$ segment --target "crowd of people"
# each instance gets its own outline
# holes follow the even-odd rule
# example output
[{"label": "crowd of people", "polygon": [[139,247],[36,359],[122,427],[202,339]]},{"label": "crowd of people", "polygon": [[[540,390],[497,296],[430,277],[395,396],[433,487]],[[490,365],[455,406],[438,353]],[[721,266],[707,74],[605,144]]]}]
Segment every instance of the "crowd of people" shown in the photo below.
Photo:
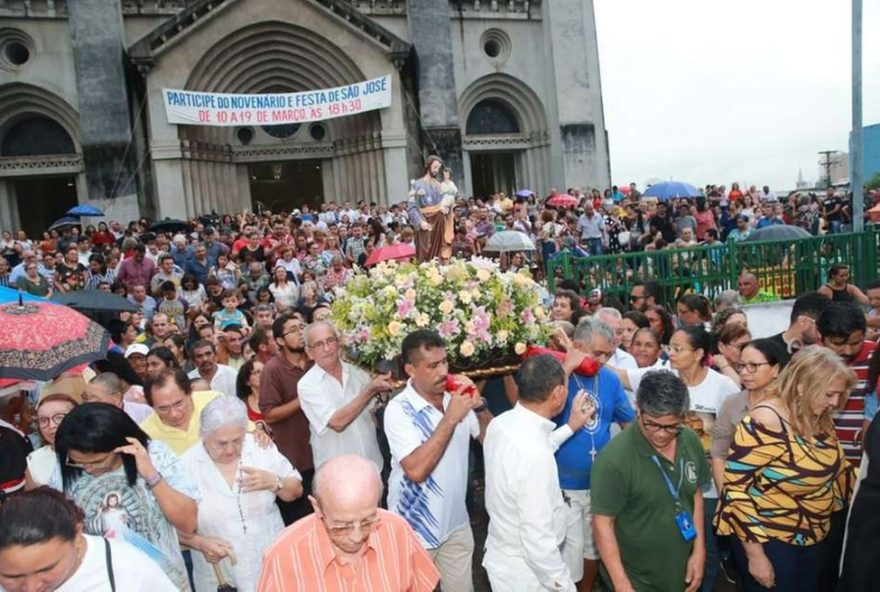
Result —
[{"label": "crowd of people", "polygon": [[[416,242],[429,225],[412,224],[412,207],[327,203],[314,212],[305,204],[293,212],[208,216],[169,231],[142,221],[67,227],[35,241],[5,233],[0,246],[0,284],[38,296],[80,290],[103,290],[125,296],[136,310],[99,317],[113,338],[105,359],[64,374],[33,392],[16,425],[0,425],[0,485],[7,496],[0,510],[0,587],[7,590],[219,590],[398,590],[464,592],[474,590],[474,482],[483,483],[489,523],[482,564],[494,590],[712,590],[721,577],[736,578],[744,590],[865,591],[877,546],[870,544],[880,488],[876,472],[867,474],[852,501],[861,452],[880,455],[876,414],[880,355],[873,355],[880,325],[880,284],[850,285],[846,265],[831,268],[828,284],[795,300],[787,330],[770,338],[754,339],[741,304],[764,301],[756,276],[743,272],[737,290],[712,300],[698,293],[684,294],[670,310],[654,281],[635,281],[627,306],[614,307],[598,293],[566,289],[544,294],[556,332],[549,345],[560,355],[528,358],[515,374],[475,382],[449,373],[446,344],[430,327],[406,336],[400,354],[403,390],[391,374],[366,372],[346,359],[344,338],[329,320],[335,291],[381,246]],[[577,206],[554,208],[533,195],[452,201],[454,257],[478,255],[493,232],[518,229],[536,239],[536,256],[516,252],[503,266],[542,276],[542,263],[564,248],[594,254],[741,238],[753,228],[780,223],[807,225],[811,232],[840,232],[849,221],[848,208],[831,191],[825,199],[778,198],[768,189],[743,191],[709,186],[704,198],[658,202],[641,198],[637,188],[573,195]],[[599,364],[598,372],[583,372],[587,356]],[[850,507],[849,544],[841,552]]]}]

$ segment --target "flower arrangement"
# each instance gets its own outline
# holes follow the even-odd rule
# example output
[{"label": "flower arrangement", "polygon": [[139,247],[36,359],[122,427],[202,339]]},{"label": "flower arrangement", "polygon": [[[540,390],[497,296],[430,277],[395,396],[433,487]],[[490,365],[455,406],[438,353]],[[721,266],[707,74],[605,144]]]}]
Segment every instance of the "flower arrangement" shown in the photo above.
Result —
[{"label": "flower arrangement", "polygon": [[359,365],[372,368],[380,361],[393,359],[400,354],[403,338],[415,329],[435,329],[446,342],[451,367],[458,369],[482,368],[524,353],[529,344],[544,343],[550,334],[547,311],[541,303],[539,286],[525,273],[502,272],[495,261],[474,257],[470,261],[456,260],[444,266],[436,262],[416,263],[381,262],[369,272],[359,271],[337,293],[330,316],[343,335],[349,352]]}]

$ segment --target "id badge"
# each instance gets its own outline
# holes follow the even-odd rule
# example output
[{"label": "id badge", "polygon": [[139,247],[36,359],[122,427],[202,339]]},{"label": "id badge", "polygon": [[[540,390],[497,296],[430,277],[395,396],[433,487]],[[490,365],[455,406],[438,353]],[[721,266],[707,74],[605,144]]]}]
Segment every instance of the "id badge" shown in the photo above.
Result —
[{"label": "id badge", "polygon": [[675,515],[675,520],[678,528],[684,540],[687,542],[691,541],[696,538],[697,534],[693,520],[689,512],[683,509]]}]

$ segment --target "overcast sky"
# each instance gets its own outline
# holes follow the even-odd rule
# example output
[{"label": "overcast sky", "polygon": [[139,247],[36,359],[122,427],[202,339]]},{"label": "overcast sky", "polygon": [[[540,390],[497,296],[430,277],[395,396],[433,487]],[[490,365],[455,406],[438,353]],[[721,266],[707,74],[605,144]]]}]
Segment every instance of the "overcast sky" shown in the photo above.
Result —
[{"label": "overcast sky", "polygon": [[[851,120],[851,3],[847,0],[594,0],[598,33],[605,119],[610,141],[612,181],[619,184],[635,181],[642,187],[649,178],[685,180],[698,185],[718,183],[770,184],[773,189],[793,189],[800,167],[807,182],[817,179],[818,150],[847,150]],[[863,0],[864,43],[863,48],[863,124],[880,123],[880,0]]]}]

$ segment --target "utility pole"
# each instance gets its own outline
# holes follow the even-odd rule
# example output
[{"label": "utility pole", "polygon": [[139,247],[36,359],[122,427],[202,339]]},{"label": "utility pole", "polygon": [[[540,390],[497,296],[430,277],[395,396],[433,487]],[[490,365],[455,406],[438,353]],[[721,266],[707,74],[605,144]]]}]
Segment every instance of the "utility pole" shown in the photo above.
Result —
[{"label": "utility pole", "polygon": [[862,0],[852,0],[852,125],[850,153],[851,162],[850,179],[850,184],[852,192],[852,206],[853,232],[862,232],[864,228],[864,205],[863,156],[862,88]]},{"label": "utility pole", "polygon": [[818,188],[823,189],[823,190],[832,184],[831,173],[831,168],[832,164],[830,156],[834,154],[838,151],[832,150],[819,151],[819,155],[824,155],[824,161],[820,161],[820,165],[824,167],[825,172],[824,179],[825,177],[825,182],[824,186]]}]

